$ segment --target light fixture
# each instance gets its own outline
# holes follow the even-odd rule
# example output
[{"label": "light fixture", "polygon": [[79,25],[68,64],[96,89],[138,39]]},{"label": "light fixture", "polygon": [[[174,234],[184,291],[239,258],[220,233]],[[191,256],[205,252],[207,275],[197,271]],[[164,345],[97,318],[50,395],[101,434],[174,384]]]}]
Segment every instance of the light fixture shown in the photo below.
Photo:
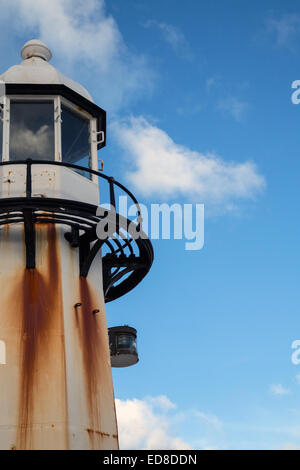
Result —
[{"label": "light fixture", "polygon": [[127,367],[136,364],[139,360],[138,356],[136,343],[137,333],[136,329],[128,326],[128,325],[121,326],[113,327],[108,329],[111,360],[111,367]]}]

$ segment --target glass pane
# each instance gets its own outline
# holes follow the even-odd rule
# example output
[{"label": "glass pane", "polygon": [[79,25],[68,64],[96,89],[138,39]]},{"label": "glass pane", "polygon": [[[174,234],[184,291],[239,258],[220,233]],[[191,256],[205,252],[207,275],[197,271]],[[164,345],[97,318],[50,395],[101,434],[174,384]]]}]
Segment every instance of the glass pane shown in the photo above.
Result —
[{"label": "glass pane", "polygon": [[125,334],[123,335],[119,335],[118,338],[117,343],[117,347],[120,349],[128,349],[132,350],[132,352],[136,350],[136,343],[135,338],[131,335]]},{"label": "glass pane", "polygon": [[53,101],[16,101],[12,100],[10,106],[10,160],[23,160],[27,158],[45,160],[54,160],[54,106]]},{"label": "glass pane", "polygon": [[[70,110],[70,109],[62,105],[62,161],[64,162],[71,163],[85,167],[90,169],[90,149],[89,126],[89,120]],[[91,176],[88,172],[80,171],[78,170],[77,172],[89,178]]]},{"label": "glass pane", "polygon": [[0,161],[2,161],[3,157],[2,158],[3,144],[3,125],[2,121],[3,115],[3,110],[1,106],[0,107]]}]

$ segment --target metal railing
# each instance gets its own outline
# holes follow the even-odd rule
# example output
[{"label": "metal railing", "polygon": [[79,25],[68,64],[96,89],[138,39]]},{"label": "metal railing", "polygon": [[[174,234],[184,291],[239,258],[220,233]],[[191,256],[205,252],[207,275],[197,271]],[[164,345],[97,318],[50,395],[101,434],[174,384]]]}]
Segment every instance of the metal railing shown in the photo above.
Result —
[{"label": "metal railing", "polygon": [[[102,250],[103,289],[106,303],[127,293],[140,283],[150,269],[154,258],[153,248],[149,239],[142,231],[142,221],[140,205],[134,195],[123,185],[113,178],[94,170],[70,163],[42,160],[27,159],[14,161],[0,162],[0,167],[5,167],[11,165],[26,165],[25,195],[16,197],[9,196],[0,198],[0,226],[15,223],[23,222],[24,226],[26,253],[26,269],[34,269],[36,264],[36,248],[35,225],[39,223],[46,223],[61,224],[69,226],[71,230],[64,233],[65,239],[74,247],[78,247],[79,253],[79,270],[80,276],[87,277],[91,265],[98,253]],[[108,183],[108,195],[110,206],[114,209],[116,217],[115,233],[99,239],[97,232],[97,224],[106,217],[105,211],[110,212],[104,205],[104,215],[97,215],[97,206],[81,201],[56,197],[38,197],[33,194],[33,181],[32,165],[52,165],[69,168],[75,171],[86,172],[97,176]],[[136,208],[137,217],[129,220],[117,213],[115,188],[119,189],[130,198]],[[131,232],[139,233],[139,237],[133,237]],[[123,236],[126,231],[129,238]]]},{"label": "metal railing", "polygon": [[116,207],[115,186],[116,186],[126,193],[134,203],[137,209],[137,226],[142,230],[142,222],[141,209],[139,203],[135,197],[124,185],[117,181],[113,177],[105,175],[101,172],[84,167],[74,164],[70,163],[54,161],[30,159],[22,160],[0,162],[0,166],[15,165],[26,165],[26,199],[32,198],[32,166],[37,164],[48,165],[52,165],[69,168],[83,172],[87,172],[93,175],[95,175],[107,181],[109,186],[109,195],[110,199],[109,203],[114,209],[117,213]]}]

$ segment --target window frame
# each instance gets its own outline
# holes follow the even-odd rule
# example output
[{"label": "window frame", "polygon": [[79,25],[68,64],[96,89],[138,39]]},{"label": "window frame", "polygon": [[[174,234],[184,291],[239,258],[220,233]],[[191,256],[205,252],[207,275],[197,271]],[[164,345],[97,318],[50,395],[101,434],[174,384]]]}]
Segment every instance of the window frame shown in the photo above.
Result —
[{"label": "window frame", "polygon": [[[90,137],[89,141],[90,149],[90,169],[98,171],[97,140],[97,119],[85,110],[60,95],[15,95],[4,96],[3,111],[2,146],[2,161],[4,162],[9,161],[9,155],[10,151],[9,147],[10,135],[10,105],[11,101],[53,101],[54,125],[54,161],[62,162],[62,131],[61,127],[62,117],[62,105],[70,109],[71,111],[89,121],[89,129]],[[91,181],[97,183],[98,179],[97,175],[92,175]]]}]

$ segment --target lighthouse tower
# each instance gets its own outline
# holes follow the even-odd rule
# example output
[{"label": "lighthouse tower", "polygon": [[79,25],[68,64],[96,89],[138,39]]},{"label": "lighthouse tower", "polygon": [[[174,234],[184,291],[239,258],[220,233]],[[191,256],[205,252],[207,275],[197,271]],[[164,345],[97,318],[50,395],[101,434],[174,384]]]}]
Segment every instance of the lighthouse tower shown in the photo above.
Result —
[{"label": "lighthouse tower", "polygon": [[[150,269],[153,258],[152,245],[143,232],[139,205],[132,193],[112,177],[107,176],[99,169],[98,152],[106,144],[106,112],[94,103],[89,93],[79,84],[61,74],[50,64],[51,52],[45,44],[38,40],[31,40],[23,46],[21,54],[23,61],[7,70],[0,79],[0,286],[0,449],[118,449],[118,437],[111,369],[111,356],[105,310],[105,303],[124,295],[138,284]],[[121,194],[136,206],[136,219],[129,220],[118,212],[118,198]],[[114,346],[113,357],[117,366],[122,366],[121,355]],[[123,327],[120,346],[127,330],[135,340],[136,334],[133,328]],[[132,349],[127,347],[125,357],[128,365],[131,361]],[[116,211],[115,226],[106,222]],[[110,208],[101,211],[101,203],[110,203]],[[114,329],[113,338],[118,337]]]}]

